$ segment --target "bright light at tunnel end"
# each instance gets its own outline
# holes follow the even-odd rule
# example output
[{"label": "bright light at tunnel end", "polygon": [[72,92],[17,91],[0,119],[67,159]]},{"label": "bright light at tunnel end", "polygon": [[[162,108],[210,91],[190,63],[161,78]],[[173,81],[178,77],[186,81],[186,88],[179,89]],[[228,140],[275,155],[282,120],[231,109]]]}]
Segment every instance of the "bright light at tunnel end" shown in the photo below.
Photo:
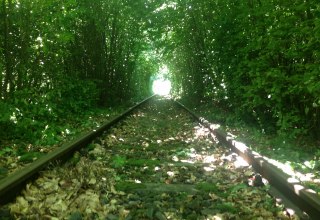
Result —
[{"label": "bright light at tunnel end", "polygon": [[171,83],[169,80],[159,79],[158,79],[153,82],[153,84],[152,89],[154,94],[160,95],[162,96],[166,96],[170,94],[171,88]]},{"label": "bright light at tunnel end", "polygon": [[169,75],[169,70],[167,66],[167,65],[163,64],[160,68],[156,78],[153,82],[152,89],[154,94],[156,94],[162,96],[169,96],[171,89],[171,84],[170,80],[167,79]]}]

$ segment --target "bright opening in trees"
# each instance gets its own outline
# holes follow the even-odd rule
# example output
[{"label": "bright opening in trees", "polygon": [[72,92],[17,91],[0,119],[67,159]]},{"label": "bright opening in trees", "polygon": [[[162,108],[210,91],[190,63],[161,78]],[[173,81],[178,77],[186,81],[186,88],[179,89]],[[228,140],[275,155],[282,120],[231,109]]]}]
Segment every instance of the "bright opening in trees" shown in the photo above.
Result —
[{"label": "bright opening in trees", "polygon": [[162,79],[158,79],[153,82],[153,87],[152,87],[154,95],[155,94],[157,94],[163,96],[169,95],[169,94],[171,90],[171,82],[168,80]]},{"label": "bright opening in trees", "polygon": [[169,95],[169,94],[171,90],[171,84],[170,80],[167,79],[169,74],[169,70],[167,66],[165,65],[163,65],[160,69],[158,74],[156,78],[153,82],[152,89],[154,94],[157,94],[163,96]]}]

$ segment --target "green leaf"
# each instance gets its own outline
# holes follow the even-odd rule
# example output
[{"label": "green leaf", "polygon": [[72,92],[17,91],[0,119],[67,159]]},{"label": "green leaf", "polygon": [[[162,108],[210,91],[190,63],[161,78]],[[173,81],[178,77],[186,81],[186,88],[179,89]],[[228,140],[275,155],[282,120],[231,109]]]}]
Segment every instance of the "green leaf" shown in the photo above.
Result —
[{"label": "green leaf", "polygon": [[307,115],[308,114],[310,109],[308,108],[310,107],[305,107],[305,114]]},{"label": "green leaf", "polygon": [[32,162],[39,158],[42,154],[43,153],[35,152],[30,152],[26,153],[20,156],[19,159],[22,162]]},{"label": "green leaf", "polygon": [[245,184],[243,183],[238,185],[237,185],[232,188],[231,188],[230,192],[233,193],[237,192],[239,190],[248,188],[249,187]]}]

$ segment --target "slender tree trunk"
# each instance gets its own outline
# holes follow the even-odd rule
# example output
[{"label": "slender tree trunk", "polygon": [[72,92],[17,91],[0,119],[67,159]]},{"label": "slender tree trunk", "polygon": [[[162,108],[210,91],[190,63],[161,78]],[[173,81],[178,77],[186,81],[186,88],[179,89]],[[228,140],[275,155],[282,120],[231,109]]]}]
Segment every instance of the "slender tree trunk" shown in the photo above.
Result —
[{"label": "slender tree trunk", "polygon": [[[6,24],[5,26],[6,14],[6,5],[5,0],[2,0],[2,3],[0,7],[1,7],[0,12],[0,25],[1,29],[0,34],[1,35],[0,39],[3,39],[3,41],[0,41],[0,51],[3,51],[5,46],[4,43],[5,35],[4,37],[6,30],[5,32]],[[4,68],[3,63],[4,65],[4,60],[1,59],[0,62],[1,69],[0,70],[0,100],[2,99],[3,95],[3,76]]]},{"label": "slender tree trunk", "polygon": [[7,1],[3,0],[3,4],[2,4],[4,16],[4,64],[4,70],[5,68],[4,74],[4,78],[2,88],[2,95],[6,100],[9,91],[8,88],[11,89],[9,84],[11,80],[13,70],[12,69],[12,65],[10,51],[11,50],[9,40],[9,35],[11,24],[9,11],[10,13],[10,5],[12,4],[11,0],[8,0],[8,9],[7,11],[7,7],[6,3]]},{"label": "slender tree trunk", "polygon": [[28,69],[28,64],[30,59],[28,50],[30,46],[30,42],[31,30],[30,23],[31,25],[30,18],[31,14],[30,13],[30,5],[29,1],[22,1],[20,6],[21,10],[19,13],[20,13],[20,20],[21,24],[20,29],[20,34],[21,38],[20,39],[21,43],[20,56],[21,61],[20,64],[18,71],[17,80],[17,90],[24,88],[28,85],[27,79]]}]

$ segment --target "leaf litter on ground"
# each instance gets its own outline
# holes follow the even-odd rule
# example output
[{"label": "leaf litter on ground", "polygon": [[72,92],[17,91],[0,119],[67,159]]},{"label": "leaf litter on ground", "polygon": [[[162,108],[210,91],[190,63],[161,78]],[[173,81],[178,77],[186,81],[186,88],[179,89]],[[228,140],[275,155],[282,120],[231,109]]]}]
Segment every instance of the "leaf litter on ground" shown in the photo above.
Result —
[{"label": "leaf litter on ground", "polygon": [[253,176],[254,172],[249,165],[237,163],[242,160],[219,143],[210,138],[209,131],[193,121],[191,117],[181,110],[174,108],[170,101],[155,100],[149,105],[138,111],[95,141],[87,149],[79,150],[76,162],[69,162],[62,166],[43,171],[38,179],[27,185],[21,196],[17,197],[16,201],[7,206],[14,218],[19,219],[27,218],[70,219],[217,219],[292,219],[298,217],[294,216],[289,217],[283,211],[283,207],[277,203],[267,192],[267,186],[255,187],[247,185],[247,180]]}]

